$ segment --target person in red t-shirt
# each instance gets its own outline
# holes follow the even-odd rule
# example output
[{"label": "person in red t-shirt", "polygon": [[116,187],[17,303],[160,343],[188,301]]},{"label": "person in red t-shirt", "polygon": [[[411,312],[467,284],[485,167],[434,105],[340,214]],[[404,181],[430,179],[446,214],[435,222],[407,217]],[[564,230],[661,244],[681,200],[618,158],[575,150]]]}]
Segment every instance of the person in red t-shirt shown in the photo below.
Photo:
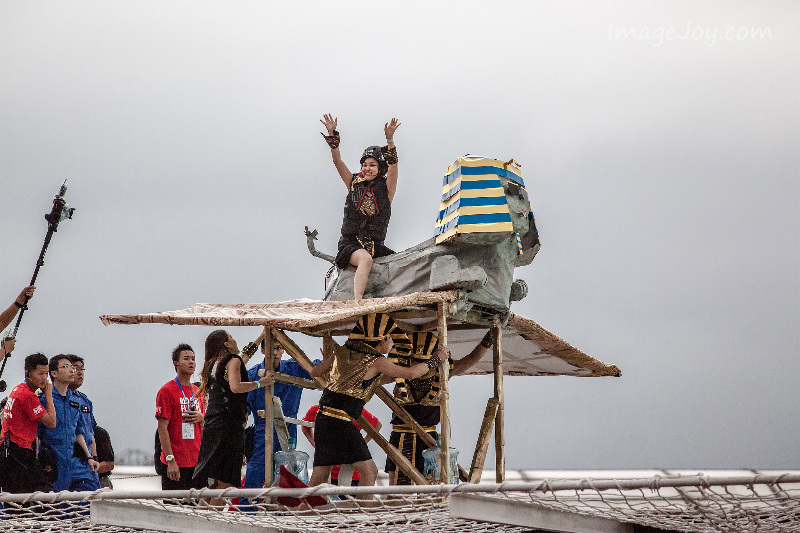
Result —
[{"label": "person in red t-shirt", "polygon": [[[362,408],[362,415],[376,430],[380,431],[382,425],[378,419],[364,408]],[[320,405],[313,405],[304,416],[303,420],[309,422],[315,422]],[[302,431],[313,447],[316,447],[312,428],[306,426],[302,426]],[[331,470],[331,483],[338,486],[338,481],[341,465],[334,465]],[[351,485],[356,487],[360,478],[360,473],[357,469],[353,469]],[[363,428],[353,419],[354,426],[360,431]],[[364,440],[368,443],[371,438],[368,434]]]},{"label": "person in red t-shirt", "polygon": [[191,384],[190,380],[195,368],[195,354],[189,344],[180,344],[173,350],[172,357],[177,376],[160,388],[156,400],[156,417],[158,421],[158,433],[161,445],[160,470],[163,490],[182,490],[205,487],[205,482],[193,487],[192,479],[200,447],[205,409],[197,388]]},{"label": "person in red t-shirt", "polygon": [[[37,459],[33,445],[40,423],[51,429],[56,428],[56,411],[52,395],[53,386],[48,379],[48,359],[40,352],[28,356],[25,360],[25,382],[14,387],[3,410],[2,416],[3,420],[0,440],[2,451],[0,455],[0,485],[3,491],[13,493],[29,493],[37,491],[53,491],[52,485],[46,481],[44,471]],[[36,394],[36,389],[41,389],[45,396],[46,408]]]}]

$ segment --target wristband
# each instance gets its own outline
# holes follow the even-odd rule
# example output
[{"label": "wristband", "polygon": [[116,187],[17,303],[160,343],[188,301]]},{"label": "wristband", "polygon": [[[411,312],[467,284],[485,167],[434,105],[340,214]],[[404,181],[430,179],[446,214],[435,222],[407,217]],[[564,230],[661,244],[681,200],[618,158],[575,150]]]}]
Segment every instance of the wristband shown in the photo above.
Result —
[{"label": "wristband", "polygon": [[14,303],[17,307],[21,309],[23,308],[23,304],[21,304],[16,300],[15,299]]},{"label": "wristband", "polygon": [[484,347],[487,348],[491,348],[494,343],[493,335],[492,334],[491,330],[489,330],[486,334],[482,340],[480,344]]},{"label": "wristband", "polygon": [[260,381],[256,381],[255,384],[256,382],[256,389],[257,389],[261,388],[261,384]]},{"label": "wristband", "polygon": [[99,462],[98,456],[94,455],[90,457],[92,458],[91,459],[95,461],[95,462]]},{"label": "wristband", "polygon": [[393,142],[393,138],[388,138],[387,137],[386,142],[389,143]]}]

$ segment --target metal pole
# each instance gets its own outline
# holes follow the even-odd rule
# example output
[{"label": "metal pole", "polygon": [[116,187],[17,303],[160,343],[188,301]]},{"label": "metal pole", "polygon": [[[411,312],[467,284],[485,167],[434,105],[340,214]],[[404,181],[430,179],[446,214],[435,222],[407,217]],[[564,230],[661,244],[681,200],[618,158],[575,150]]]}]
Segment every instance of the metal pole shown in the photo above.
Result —
[{"label": "metal pole", "polygon": [[[451,480],[450,457],[449,445],[450,437],[449,402],[449,390],[448,386],[449,372],[449,361],[445,358],[441,363],[439,367],[440,379],[440,421],[441,425],[440,438],[441,453],[440,458],[440,479],[442,483],[449,484]],[[445,309],[445,302],[440,302],[437,307],[438,323],[438,340],[440,348],[447,348],[447,325]]]}]

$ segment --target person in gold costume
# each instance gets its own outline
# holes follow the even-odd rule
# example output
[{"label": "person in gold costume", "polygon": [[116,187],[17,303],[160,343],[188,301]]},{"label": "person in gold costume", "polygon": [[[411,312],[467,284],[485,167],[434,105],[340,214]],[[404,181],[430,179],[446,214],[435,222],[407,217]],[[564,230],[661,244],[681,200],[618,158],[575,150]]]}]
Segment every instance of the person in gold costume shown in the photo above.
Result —
[{"label": "person in gold costume", "polygon": [[333,465],[352,464],[361,474],[359,486],[373,486],[377,476],[377,469],[362,435],[351,422],[358,418],[365,404],[380,384],[390,382],[396,377],[411,380],[421,377],[438,364],[438,359],[432,359],[428,362],[402,367],[389,361],[384,355],[391,351],[395,355],[407,355],[412,347],[409,339],[389,315],[381,313],[375,313],[361,316],[343,346],[334,345],[332,349],[323,349],[323,362],[315,366],[311,374],[316,377],[330,371],[330,377],[319,402],[320,406],[315,425],[315,436],[316,444],[313,470],[309,485],[314,486],[326,482]]}]

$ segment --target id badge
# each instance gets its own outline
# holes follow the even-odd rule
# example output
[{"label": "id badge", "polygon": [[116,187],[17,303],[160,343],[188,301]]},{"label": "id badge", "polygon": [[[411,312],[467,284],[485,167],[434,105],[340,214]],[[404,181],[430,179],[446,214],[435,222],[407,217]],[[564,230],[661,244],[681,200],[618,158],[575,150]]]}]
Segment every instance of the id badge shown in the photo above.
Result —
[{"label": "id badge", "polygon": [[195,440],[195,423],[183,422],[182,425],[182,438],[185,440]]}]

